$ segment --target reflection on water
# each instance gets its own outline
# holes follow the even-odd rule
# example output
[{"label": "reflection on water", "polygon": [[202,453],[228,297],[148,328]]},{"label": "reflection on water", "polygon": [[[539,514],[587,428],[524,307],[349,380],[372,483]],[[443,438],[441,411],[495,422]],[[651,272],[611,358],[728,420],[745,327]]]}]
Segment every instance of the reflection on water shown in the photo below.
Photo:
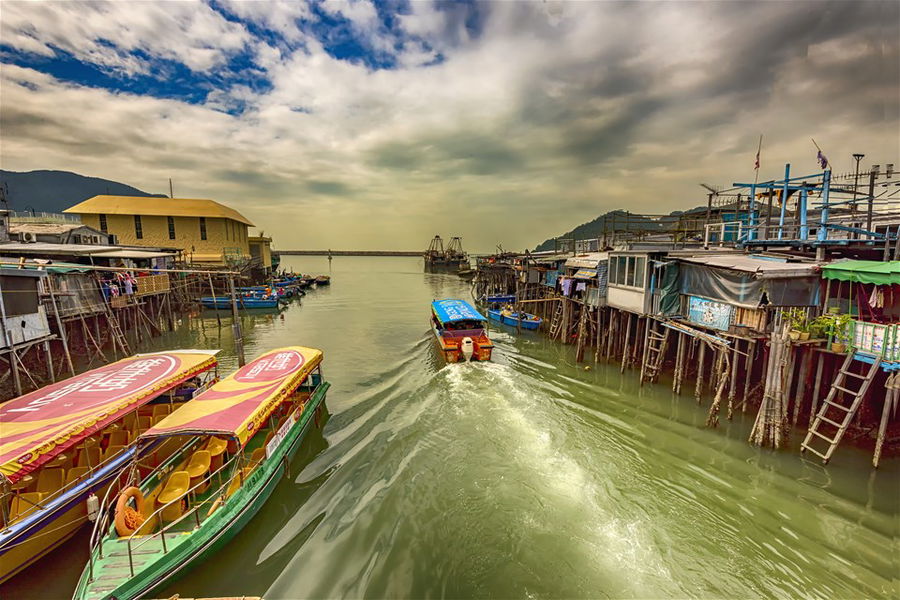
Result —
[{"label": "reflection on water", "polygon": [[[703,427],[706,409],[659,386],[637,387],[637,376],[601,364],[588,371],[574,364],[571,348],[550,344],[538,335],[491,330],[497,347],[494,362],[445,366],[434,351],[427,322],[429,301],[443,297],[469,297],[467,284],[449,275],[423,274],[420,259],[334,258],[331,287],[316,290],[278,316],[244,317],[247,356],[290,343],[324,348],[331,417],[321,430],[312,430],[286,477],[259,516],[224,550],[157,595],[190,597],[245,594],[271,599],[309,597],[751,597],[888,597],[896,570],[898,460],[891,459],[875,474],[864,452],[846,448],[828,469],[792,454],[757,450],[746,443],[751,415],[741,415],[712,432]],[[154,347],[224,347],[222,373],[235,366],[227,317],[221,331],[214,316],[184,324],[178,333],[154,342]],[[326,258],[286,257],[287,266],[307,272],[327,272]]]}]

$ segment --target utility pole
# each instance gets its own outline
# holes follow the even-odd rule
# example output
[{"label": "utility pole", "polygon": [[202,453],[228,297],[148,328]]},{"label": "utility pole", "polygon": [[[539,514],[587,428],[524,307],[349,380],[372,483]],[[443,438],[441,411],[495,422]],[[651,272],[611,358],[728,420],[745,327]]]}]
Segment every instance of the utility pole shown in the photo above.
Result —
[{"label": "utility pole", "polygon": [[874,168],[870,170],[869,178],[868,199],[867,213],[866,230],[871,233],[866,234],[867,239],[873,239],[872,231],[873,223],[873,213],[874,191],[876,175]]},{"label": "utility pole", "polygon": [[[856,160],[853,193],[853,200],[850,205],[851,211],[851,227],[857,226],[854,220],[856,216],[857,206],[856,199],[857,201],[858,188],[859,166],[861,160],[865,155],[861,153],[855,153],[851,156]],[[852,239],[858,237],[859,233],[850,232],[849,237]]]},{"label": "utility pole", "polygon": [[170,178],[169,177],[170,199],[173,198],[174,198],[173,185],[172,179]]},{"label": "utility pole", "polygon": [[241,326],[238,314],[236,293],[235,288],[233,275],[228,275],[229,289],[231,296],[231,303],[233,322],[233,331],[235,351],[238,357],[238,364],[242,367],[246,363],[245,359],[242,335]]}]

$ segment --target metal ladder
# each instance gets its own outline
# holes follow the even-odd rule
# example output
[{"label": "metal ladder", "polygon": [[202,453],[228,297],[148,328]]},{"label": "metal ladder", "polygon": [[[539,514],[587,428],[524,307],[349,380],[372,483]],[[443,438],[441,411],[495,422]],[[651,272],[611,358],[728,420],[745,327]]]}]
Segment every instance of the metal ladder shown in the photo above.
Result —
[{"label": "metal ladder", "polygon": [[549,335],[551,339],[555,339],[559,334],[562,325],[563,305],[563,301],[558,301],[551,320]]},{"label": "metal ladder", "polygon": [[668,327],[663,327],[664,331],[661,333],[656,330],[656,321],[648,332],[647,350],[640,376],[640,386],[646,381],[654,383],[661,372],[665,357],[670,330]]},{"label": "metal ladder", "polygon": [[[876,357],[867,373],[862,375],[849,371],[853,360],[853,354],[849,354],[843,363],[828,395],[820,407],[815,419],[801,445],[801,452],[808,450],[823,459],[823,464],[827,464],[846,431],[865,395],[880,366],[881,359]],[[821,439],[828,443],[828,447],[824,454],[813,447],[812,443],[817,438]],[[855,390],[847,389],[848,377],[861,380],[859,389]],[[836,431],[830,437],[820,430],[827,424]],[[839,393],[842,399],[845,395],[852,399],[849,406],[838,400]],[[834,418],[827,416],[831,408]]]}]

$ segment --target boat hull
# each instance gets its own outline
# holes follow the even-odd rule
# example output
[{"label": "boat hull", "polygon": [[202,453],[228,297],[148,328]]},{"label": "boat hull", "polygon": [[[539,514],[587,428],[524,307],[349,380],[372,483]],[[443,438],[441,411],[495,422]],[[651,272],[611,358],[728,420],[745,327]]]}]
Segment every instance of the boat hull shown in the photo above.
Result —
[{"label": "boat hull", "polygon": [[[488,315],[491,320],[499,322],[503,324],[515,327],[519,327],[519,321],[515,316],[503,315],[501,311],[495,310],[489,310]],[[542,319],[533,315],[528,315],[528,318],[522,319],[521,324],[521,329],[531,330],[535,330],[539,328],[542,322]]]},{"label": "boat hull", "polygon": [[[86,568],[79,581],[74,598],[81,600],[107,599],[126,600],[143,597],[178,577],[220,549],[242,530],[245,525],[256,515],[268,499],[280,480],[285,468],[299,448],[317,411],[324,402],[329,383],[323,382],[310,398],[292,431],[279,448],[260,467],[250,474],[239,490],[230,498],[226,504],[209,517],[185,539],[180,541],[173,535],[169,544],[177,543],[176,547],[161,556],[150,564],[145,564],[142,569],[113,589],[93,590],[90,580],[90,569]],[[95,571],[102,563],[95,548],[91,558],[95,563]],[[117,551],[105,542],[107,558]]]},{"label": "boat hull", "polygon": [[[279,299],[242,298],[238,298],[236,302],[239,309],[266,309],[277,308],[279,304]],[[230,298],[216,298],[216,299],[204,297],[200,301],[203,306],[207,308],[212,308],[222,310],[231,310],[231,302]]]},{"label": "boat hull", "polygon": [[[432,325],[432,331],[434,335],[438,349],[444,359],[449,363],[465,362],[465,358],[460,348],[460,344],[461,338],[453,338],[443,335],[442,331]],[[472,338],[476,343],[477,347],[471,359],[472,362],[483,361],[490,361],[493,349],[493,345],[485,334],[479,339]]]}]

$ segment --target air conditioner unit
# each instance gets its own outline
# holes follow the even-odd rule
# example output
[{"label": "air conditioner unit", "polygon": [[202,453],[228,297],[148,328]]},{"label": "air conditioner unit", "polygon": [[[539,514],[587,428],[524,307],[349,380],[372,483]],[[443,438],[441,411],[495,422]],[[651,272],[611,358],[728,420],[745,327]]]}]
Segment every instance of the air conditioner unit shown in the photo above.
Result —
[{"label": "air conditioner unit", "polygon": [[20,240],[23,242],[37,242],[37,235],[32,232],[21,232],[20,235]]}]

